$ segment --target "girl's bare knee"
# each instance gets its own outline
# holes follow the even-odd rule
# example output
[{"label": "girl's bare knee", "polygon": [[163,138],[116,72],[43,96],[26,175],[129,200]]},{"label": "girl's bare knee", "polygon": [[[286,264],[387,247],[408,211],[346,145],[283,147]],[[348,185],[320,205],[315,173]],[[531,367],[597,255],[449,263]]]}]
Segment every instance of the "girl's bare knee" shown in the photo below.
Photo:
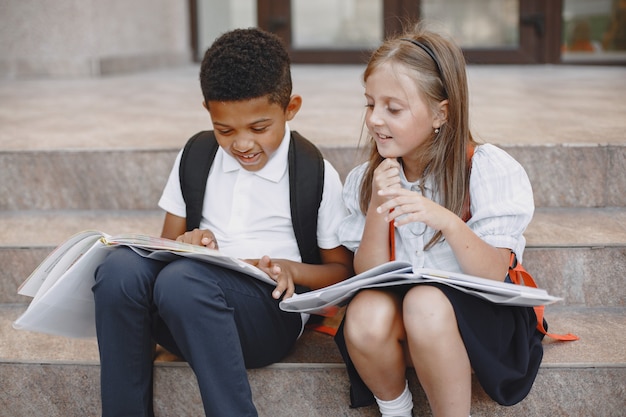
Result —
[{"label": "girl's bare knee", "polygon": [[417,336],[423,335],[428,338],[432,338],[437,335],[444,334],[449,331],[457,329],[457,325],[453,307],[448,299],[442,291],[437,288],[432,286],[423,285],[421,286],[416,286],[409,291],[404,299],[403,306],[402,305],[404,322],[407,332]]},{"label": "girl's bare knee", "polygon": [[393,324],[400,316],[397,302],[386,294],[376,291],[362,291],[351,302],[346,311],[344,330],[344,334],[347,342],[351,345],[360,349],[364,350],[389,341],[397,330],[397,326]]}]

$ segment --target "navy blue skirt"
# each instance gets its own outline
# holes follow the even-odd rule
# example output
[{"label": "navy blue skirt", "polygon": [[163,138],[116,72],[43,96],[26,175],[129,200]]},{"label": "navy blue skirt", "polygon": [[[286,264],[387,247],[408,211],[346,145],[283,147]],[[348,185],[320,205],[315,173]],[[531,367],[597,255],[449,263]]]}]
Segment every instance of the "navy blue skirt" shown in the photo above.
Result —
[{"label": "navy blue skirt", "polygon": [[[536,329],[537,319],[532,307],[523,307],[505,306],[492,303],[442,284],[418,284],[436,286],[447,296],[454,308],[459,330],[465,345],[471,365],[477,378],[485,392],[495,401],[502,405],[513,405],[524,399],[528,394],[535,380],[543,355],[542,342],[544,335]],[[374,396],[361,379],[347,352],[343,331],[343,321],[335,337],[336,342],[346,364],[350,381],[350,407],[360,407],[370,405],[375,402]],[[393,291],[408,291],[408,287],[398,287]]]}]

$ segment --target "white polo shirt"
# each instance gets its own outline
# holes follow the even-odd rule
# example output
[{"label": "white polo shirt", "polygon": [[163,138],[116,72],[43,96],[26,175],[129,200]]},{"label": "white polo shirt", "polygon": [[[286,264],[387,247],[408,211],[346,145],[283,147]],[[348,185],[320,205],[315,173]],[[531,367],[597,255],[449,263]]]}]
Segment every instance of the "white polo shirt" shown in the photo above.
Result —
[{"label": "white polo shirt", "polygon": [[[219,147],[208,177],[200,228],[211,230],[215,235],[221,252],[230,256],[242,258],[259,258],[264,255],[297,261],[301,259],[292,225],[289,194],[288,151],[291,133],[287,125],[284,137],[280,145],[262,169],[256,172],[250,172],[241,167],[237,161]],[[342,184],[338,173],[330,163],[324,161],[325,167],[323,196],[318,215],[317,239],[319,248],[332,249],[340,245],[336,232],[340,223],[347,213],[342,198]],[[168,180],[158,204],[163,210],[180,217],[186,217],[186,208],[182,195],[179,179],[179,167],[182,151],[177,156]]]}]

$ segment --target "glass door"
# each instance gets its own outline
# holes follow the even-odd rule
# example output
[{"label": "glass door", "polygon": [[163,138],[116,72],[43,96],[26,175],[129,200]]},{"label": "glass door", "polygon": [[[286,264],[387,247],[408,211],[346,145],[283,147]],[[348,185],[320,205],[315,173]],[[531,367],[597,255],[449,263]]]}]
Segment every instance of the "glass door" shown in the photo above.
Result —
[{"label": "glass door", "polygon": [[544,55],[546,40],[549,36],[545,6],[550,1],[514,0],[421,0],[420,16],[453,36],[463,49],[468,63],[538,63],[547,61]]},{"label": "glass door", "polygon": [[366,62],[372,50],[378,46],[387,34],[399,30],[401,19],[417,17],[418,5],[400,1],[366,0],[258,0],[257,6],[258,16],[258,26],[275,33],[282,37],[288,45],[293,62],[298,63],[362,63]]},{"label": "glass door", "polygon": [[576,64],[611,64],[624,65],[626,61],[626,0],[564,0],[562,16],[563,26],[563,32],[561,48],[562,54],[562,62]]},{"label": "glass door", "polygon": [[468,61],[472,63],[529,63],[558,62],[560,58],[560,17],[562,0],[341,0],[257,0],[258,26],[276,33],[286,40],[294,63],[362,63],[366,61],[370,53],[388,35],[400,31],[404,22],[423,18],[453,36],[462,47]]},{"label": "glass door", "polygon": [[[616,61],[624,62],[625,0],[340,0],[232,0],[225,2],[218,0],[188,0],[190,5],[192,45],[195,59],[199,60],[205,50],[219,34],[236,27],[257,26],[275,33],[285,39],[294,63],[365,63],[373,49],[377,47],[386,36],[401,31],[403,23],[423,18],[452,35],[462,47],[469,63],[502,64],[522,64],[574,62],[578,63]],[[573,37],[584,36],[590,35],[593,51],[580,51],[571,45]]]}]

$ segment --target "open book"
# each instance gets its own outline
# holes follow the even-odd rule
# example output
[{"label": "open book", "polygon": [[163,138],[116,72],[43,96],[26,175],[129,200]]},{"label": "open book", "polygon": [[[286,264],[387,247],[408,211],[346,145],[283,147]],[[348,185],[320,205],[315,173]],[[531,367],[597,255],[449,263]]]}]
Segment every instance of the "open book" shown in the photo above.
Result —
[{"label": "open book", "polygon": [[296,294],[292,297],[281,301],[280,308],[285,311],[316,314],[326,316],[333,316],[340,306],[344,305],[361,289],[436,282],[444,284],[494,303],[518,306],[534,306],[551,304],[562,299],[550,295],[544,290],[462,274],[430,269],[413,269],[410,263],[399,261],[393,261],[378,266],[341,282],[324,288],[301,294]]},{"label": "open book", "polygon": [[72,337],[95,337],[95,310],[92,289],[95,270],[101,263],[109,251],[118,246],[127,246],[142,256],[163,261],[170,261],[182,256],[236,270],[273,285],[277,285],[265,272],[239,259],[223,255],[219,251],[200,246],[182,243],[167,239],[135,234],[113,236],[97,231],[84,231],[73,236],[57,247],[35,270],[18,289],[18,294],[33,297],[29,307],[13,324],[13,328]]}]

